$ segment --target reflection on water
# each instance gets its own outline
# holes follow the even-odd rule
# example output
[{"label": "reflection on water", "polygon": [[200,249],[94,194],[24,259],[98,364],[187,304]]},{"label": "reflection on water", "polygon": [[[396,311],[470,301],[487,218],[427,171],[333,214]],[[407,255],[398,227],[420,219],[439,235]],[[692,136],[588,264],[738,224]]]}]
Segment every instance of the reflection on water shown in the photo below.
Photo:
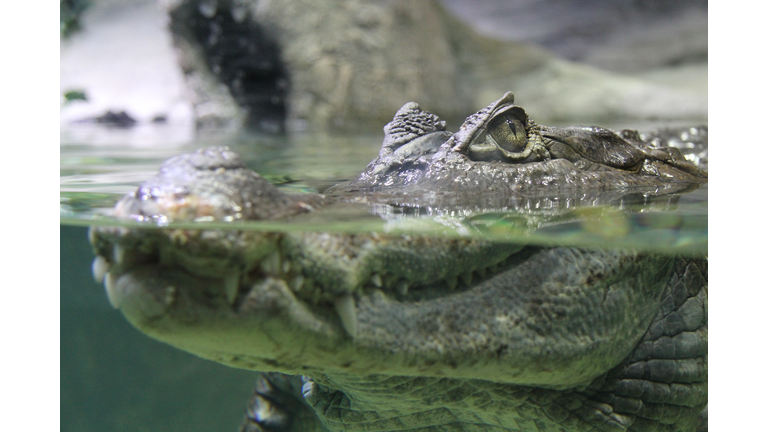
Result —
[{"label": "reflection on water", "polygon": [[[635,247],[652,251],[707,254],[707,189],[705,185],[685,191],[634,190],[618,192],[590,192],[559,196],[498,198],[478,196],[470,203],[464,195],[454,204],[445,196],[395,206],[369,201],[334,205],[312,214],[286,221],[256,221],[237,223],[237,229],[273,231],[297,231],[304,230],[340,232],[370,231],[464,237],[475,236],[498,240],[550,245]],[[70,225],[132,225],[127,222],[117,222],[108,215],[116,202],[123,194],[133,191],[143,181],[154,175],[162,162],[171,156],[213,145],[222,145],[222,140],[204,139],[167,147],[89,145],[76,142],[68,142],[64,136],[61,151],[61,222]],[[237,152],[250,167],[282,188],[302,192],[317,192],[355,176],[375,157],[381,144],[381,136],[335,136],[324,134],[308,135],[287,138],[248,135],[234,136],[224,143]],[[206,223],[205,228],[233,228],[232,224]],[[171,224],[175,227],[201,227],[200,224]]]},{"label": "reflection on water", "polygon": [[[226,139],[218,138],[204,138],[172,146],[116,145],[95,144],[91,141],[81,141],[91,136],[80,134],[64,133],[62,137],[61,156],[61,212],[62,224],[81,224],[90,222],[96,216],[111,208],[122,195],[135,189],[140,183],[156,173],[161,163],[172,156],[214,145],[226,145],[241,155],[243,161],[263,176],[284,187],[302,190],[323,190],[360,172],[376,155],[381,144],[381,136],[369,135],[347,137],[318,134],[296,135],[289,138],[281,137],[247,135],[233,136]],[[109,141],[105,137],[98,142]]]},{"label": "reflection on water", "polygon": [[[62,135],[61,158],[61,414],[62,431],[142,431],[177,430],[194,431],[235,430],[256,374],[235,370],[202,360],[149,339],[131,328],[119,313],[109,308],[105,294],[89,275],[92,257],[84,225],[116,225],[109,212],[117,200],[154,174],[165,158],[211,145],[229,145],[252,168],[284,189],[317,192],[355,176],[377,155],[382,136],[301,135],[285,138],[246,135],[229,137],[226,141],[210,138],[164,146],[138,146],[112,145],[106,140]],[[317,212],[286,221],[249,222],[236,225],[237,229],[284,231],[307,230],[341,232],[373,231],[458,237],[473,236],[505,241],[552,245],[629,247],[664,253],[707,255],[707,185],[692,191],[659,196],[640,191],[612,196],[586,196],[570,201],[559,199],[511,200],[483,204],[442,206],[426,203],[395,206],[381,203],[341,202]],[[204,227],[233,229],[233,225],[210,224]]]}]

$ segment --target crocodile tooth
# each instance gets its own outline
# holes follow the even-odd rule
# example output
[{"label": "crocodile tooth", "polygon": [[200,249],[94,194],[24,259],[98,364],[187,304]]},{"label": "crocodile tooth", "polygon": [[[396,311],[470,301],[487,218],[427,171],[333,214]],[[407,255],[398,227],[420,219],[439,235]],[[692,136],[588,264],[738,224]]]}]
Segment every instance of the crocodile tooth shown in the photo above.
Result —
[{"label": "crocodile tooth", "polygon": [[121,246],[117,244],[116,244],[114,245],[113,246],[113,261],[117,264],[123,264],[125,259],[125,249]]},{"label": "crocodile tooth", "polygon": [[382,280],[380,274],[376,273],[378,274],[374,274],[371,278],[371,283],[375,286],[379,288],[383,287],[382,286]]},{"label": "crocodile tooth", "polygon": [[461,276],[461,279],[464,284],[469,285],[472,283],[472,272],[470,271],[466,271],[468,272],[464,272]]},{"label": "crocodile tooth", "polygon": [[103,282],[105,275],[109,270],[111,268],[111,264],[107,261],[105,257],[98,255],[94,260],[92,264],[92,273],[95,281],[99,284]]},{"label": "crocodile tooth", "polygon": [[104,279],[104,285],[107,296],[110,303],[115,309],[119,309],[122,299],[120,295],[117,290],[117,276],[110,272],[107,272]]},{"label": "crocodile tooth", "polygon": [[401,295],[405,295],[407,294],[409,289],[409,285],[407,281],[401,281],[397,286],[396,288],[397,292]]},{"label": "crocodile tooth", "polygon": [[282,265],[282,267],[283,273],[287,273],[289,272],[291,267],[291,263],[290,260],[285,260]]},{"label": "crocodile tooth", "polygon": [[357,323],[356,306],[355,301],[351,294],[346,294],[335,299],[334,302],[335,309],[338,314],[344,328],[353,339],[356,336],[357,328]]},{"label": "crocodile tooth", "polygon": [[227,300],[230,305],[235,303],[239,289],[240,273],[239,271],[234,271],[227,275],[224,280],[224,285],[225,293]]},{"label": "crocodile tooth", "polygon": [[298,275],[291,280],[289,285],[292,290],[292,291],[297,292],[301,291],[304,285],[304,277],[300,275]]},{"label": "crocodile tooth", "polygon": [[176,287],[174,286],[169,286],[167,287],[166,288],[166,294],[164,299],[166,305],[170,305],[174,303],[177,297],[178,291]]},{"label": "crocodile tooth", "polygon": [[446,279],[446,283],[448,287],[450,290],[454,290],[456,288],[457,284],[457,278],[454,274],[454,276],[451,276]]}]

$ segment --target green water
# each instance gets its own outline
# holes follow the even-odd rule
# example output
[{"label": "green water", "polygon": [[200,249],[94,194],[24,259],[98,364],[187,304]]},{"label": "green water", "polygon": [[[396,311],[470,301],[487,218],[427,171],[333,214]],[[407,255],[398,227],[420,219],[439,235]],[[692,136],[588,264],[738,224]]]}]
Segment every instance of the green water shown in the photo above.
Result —
[{"label": "green water", "polygon": [[89,268],[93,258],[84,227],[62,226],[60,231],[61,251],[61,285],[60,418],[61,431],[84,432],[236,431],[255,380],[255,373],[233,369],[201,359],[151,339],[138,332],[115,310],[110,307],[102,287],[94,282]]},{"label": "green water", "polygon": [[[109,305],[102,288],[94,282],[89,272],[93,256],[87,241],[87,225],[117,225],[108,213],[117,200],[154,174],[161,163],[169,157],[211,145],[229,145],[252,168],[284,189],[309,192],[322,191],[334,184],[354,177],[377,155],[383,136],[300,135],[281,139],[262,136],[229,136],[172,144],[153,138],[130,136],[125,132],[84,129],[89,135],[73,131],[62,133],[61,160],[61,431],[236,431],[256,373],[236,370],[205,361],[155,341],[137,332]],[[384,206],[351,205],[292,222],[250,222],[237,225],[238,229],[291,231],[302,230],[353,232],[423,233],[457,237],[472,236],[534,244],[558,244],[578,246],[631,247],[661,253],[707,255],[707,190],[706,186],[671,201],[627,200],[619,206],[582,206],[559,211],[543,208],[500,208],[445,210],[427,208],[407,210]]]}]

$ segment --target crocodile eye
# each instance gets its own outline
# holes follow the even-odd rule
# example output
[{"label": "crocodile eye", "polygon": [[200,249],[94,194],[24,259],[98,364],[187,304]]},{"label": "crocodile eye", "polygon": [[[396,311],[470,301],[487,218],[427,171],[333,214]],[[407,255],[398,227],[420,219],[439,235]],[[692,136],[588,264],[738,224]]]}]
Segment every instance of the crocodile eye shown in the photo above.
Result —
[{"label": "crocodile eye", "polygon": [[489,124],[487,138],[488,144],[495,144],[510,153],[522,153],[526,149],[527,143],[527,135],[523,121],[513,112],[505,113],[493,119]]},{"label": "crocodile eye", "polygon": [[[483,125],[481,130],[476,132],[469,145],[467,155],[472,161],[502,161],[510,163],[516,163],[543,159],[543,154],[538,148],[539,139],[535,128],[530,131],[525,128],[530,127],[528,116],[522,107],[511,105],[513,106],[504,106],[494,112],[489,120]],[[532,139],[528,139],[528,132],[532,132]]]}]

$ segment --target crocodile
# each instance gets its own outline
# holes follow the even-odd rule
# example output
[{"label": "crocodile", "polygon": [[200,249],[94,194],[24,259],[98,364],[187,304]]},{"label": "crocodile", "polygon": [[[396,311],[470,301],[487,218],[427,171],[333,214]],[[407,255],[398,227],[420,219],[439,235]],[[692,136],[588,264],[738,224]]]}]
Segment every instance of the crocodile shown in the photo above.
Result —
[{"label": "crocodile", "polygon": [[287,194],[251,170],[227,147],[214,147],[170,158],[153,177],[117,202],[113,215],[127,223],[92,227],[89,234],[95,253],[93,277],[104,283],[109,300],[141,332],[196,355],[234,367],[262,371],[240,431],[689,431],[706,428],[707,384],[707,259],[623,249],[528,245],[473,236],[440,237],[380,232],[316,232],[250,228],[242,222],[302,221],[324,211],[365,204],[376,214],[470,214],[491,210],[528,209],[529,220],[550,221],[572,208],[641,200],[669,202],[707,182],[706,127],[684,129],[689,146],[677,146],[669,133],[643,135],[630,130],[616,132],[600,127],[549,127],[536,124],[509,93],[467,119],[456,134],[447,131],[445,122],[413,102],[405,104],[387,126],[379,155],[358,178],[319,193]]}]

